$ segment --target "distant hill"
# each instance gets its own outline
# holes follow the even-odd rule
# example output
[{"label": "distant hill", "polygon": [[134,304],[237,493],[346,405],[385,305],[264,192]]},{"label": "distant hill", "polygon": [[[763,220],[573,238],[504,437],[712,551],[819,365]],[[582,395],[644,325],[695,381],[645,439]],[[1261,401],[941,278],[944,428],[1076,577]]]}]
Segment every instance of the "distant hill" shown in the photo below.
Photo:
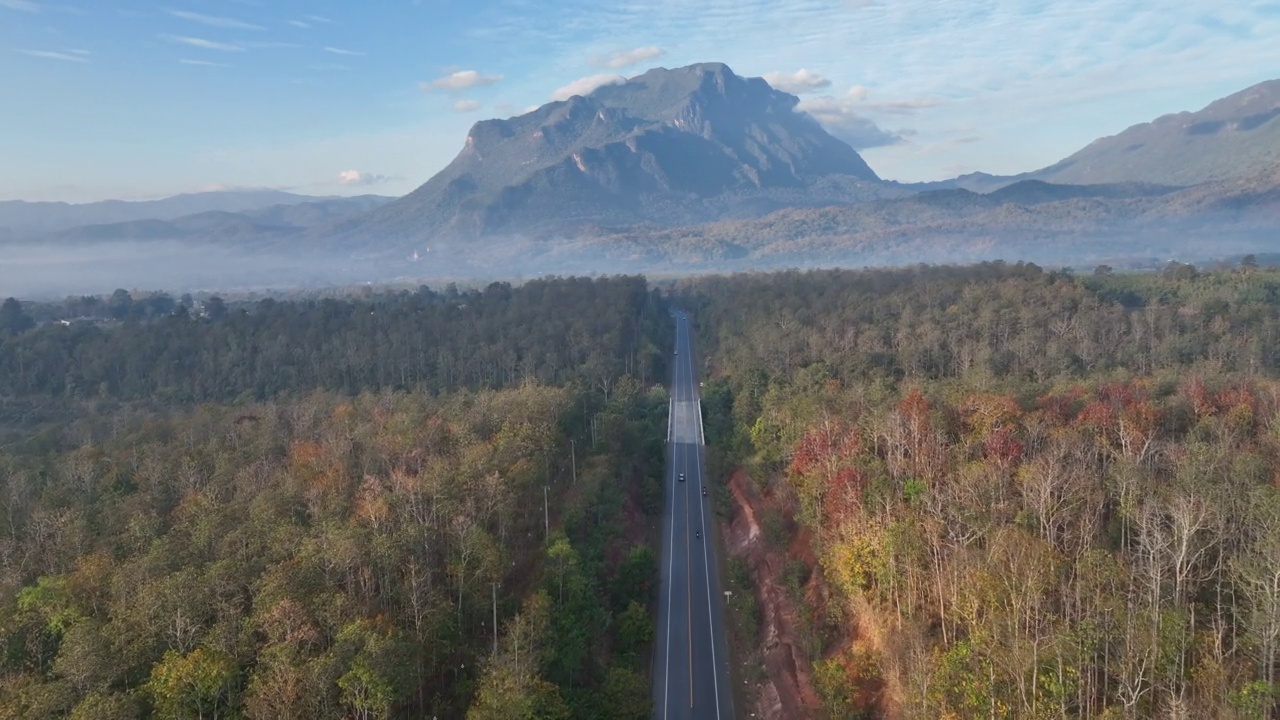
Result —
[{"label": "distant hill", "polygon": [[[989,198],[998,202],[1034,205],[1074,199],[1094,198],[1101,199],[1120,199],[1152,197],[1168,194],[1181,189],[1175,186],[1156,185],[1143,183],[1131,183],[1080,185],[1067,185],[1050,183],[1038,180],[1023,180],[998,188],[988,193]],[[975,192],[981,192],[980,185],[968,189]]]},{"label": "distant hill", "polygon": [[367,195],[347,198],[334,198],[271,206],[239,212],[213,210],[166,220],[148,219],[80,226],[41,234],[26,234],[24,238],[63,243],[81,243],[159,240],[193,240],[224,243],[236,241],[261,242],[294,235],[308,228],[374,209],[390,202],[391,198]]},{"label": "distant hill", "polygon": [[278,206],[311,205],[331,200],[344,201],[348,198],[308,196],[273,190],[245,190],[185,194],[154,201],[125,201],[113,200],[81,204],[50,202],[0,201],[0,237],[6,235],[15,238],[25,235],[48,233],[82,226],[126,223],[147,220],[165,221],[206,212],[240,213],[263,210]]},{"label": "distant hill", "polygon": [[595,240],[598,245],[657,259],[674,257],[711,262],[729,257],[758,262],[801,263],[837,259],[870,263],[960,260],[1001,257],[1075,262],[1100,253],[1147,251],[1166,257],[1189,252],[1201,257],[1215,254],[1214,242],[1230,239],[1261,247],[1274,242],[1280,223],[1280,171],[1274,170],[1243,178],[1172,191],[1087,193],[1092,186],[1047,186],[1030,180],[985,195],[962,189],[929,191],[906,198],[829,207],[787,209],[756,220],[714,223],[647,233],[622,232]]},{"label": "distant hill", "polygon": [[1057,185],[1169,186],[1186,187],[1236,178],[1249,178],[1280,165],[1280,80],[1269,80],[1218,100],[1199,111],[1171,114],[1129,128],[1116,135],[1100,138],[1070,156],[1046,168],[1009,177],[977,172],[942,181],[915,183],[893,183],[898,187],[916,192],[943,189],[965,189],[977,192],[989,192],[1021,181],[1036,180]]},{"label": "distant hill", "polygon": [[877,176],[851,147],[826,132],[816,120],[796,110],[797,97],[771,88],[763,79],[740,77],[724,64],[708,63],[673,69],[658,68],[625,82],[601,87],[589,94],[547,104],[516,118],[480,121],[468,133],[464,148],[450,165],[408,196],[335,229],[349,247],[366,241],[415,243],[437,239],[565,230],[588,224],[675,223],[758,216],[781,207],[841,202],[883,195]]},{"label": "distant hill", "polygon": [[1163,116],[1151,122],[1133,126],[1116,135],[1100,139],[1052,166],[1030,173],[1028,177],[1056,183],[1079,184],[1135,182],[1185,186],[1249,176],[1280,164],[1280,80],[1270,80],[1215,101],[1197,112],[1184,112]]}]

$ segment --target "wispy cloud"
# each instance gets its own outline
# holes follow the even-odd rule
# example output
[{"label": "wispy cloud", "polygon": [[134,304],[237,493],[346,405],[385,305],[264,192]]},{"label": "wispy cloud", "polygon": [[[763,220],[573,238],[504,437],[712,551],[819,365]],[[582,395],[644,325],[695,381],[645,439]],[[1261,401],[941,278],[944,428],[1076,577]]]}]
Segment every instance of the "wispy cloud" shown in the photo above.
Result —
[{"label": "wispy cloud", "polygon": [[863,85],[854,85],[847,90],[842,99],[844,103],[856,104],[860,111],[875,114],[909,115],[921,110],[935,107],[942,104],[940,100],[933,98],[916,98],[887,101],[869,101],[871,90]]},{"label": "wispy cloud", "polygon": [[55,51],[20,49],[14,49],[14,52],[32,57],[70,62],[84,63],[88,61],[87,52],[71,50],[67,51]]},{"label": "wispy cloud", "polygon": [[7,9],[33,13],[40,12],[41,6],[35,2],[28,0],[0,0],[0,8],[5,8]]},{"label": "wispy cloud", "polygon": [[197,37],[171,35],[163,34],[158,37],[168,42],[185,45],[198,48],[226,52],[243,52],[246,47],[236,44],[219,42]]},{"label": "wispy cloud", "polygon": [[770,86],[781,91],[798,95],[812,92],[832,86],[831,80],[805,68],[802,68],[795,72],[791,73],[777,71],[768,73],[763,76]]},{"label": "wispy cloud", "polygon": [[189,11],[168,9],[164,11],[171,16],[211,27],[258,31],[265,30],[262,26],[227,17],[213,16]]},{"label": "wispy cloud", "polygon": [[227,68],[232,66],[228,64],[204,60],[192,59],[183,58],[178,60],[179,64],[194,66],[212,67]]},{"label": "wispy cloud", "polygon": [[367,53],[329,46],[323,48],[325,52],[343,56],[363,56]]},{"label": "wispy cloud", "polygon": [[632,49],[615,51],[602,56],[592,57],[592,64],[602,67],[617,69],[634,65],[643,62],[655,59],[664,55],[665,51],[657,46],[647,46]]},{"label": "wispy cloud", "polygon": [[493,85],[503,80],[503,75],[499,74],[485,76],[476,70],[460,70],[428,82],[420,83],[420,88],[424,90],[454,92],[484,86]]},{"label": "wispy cloud", "polygon": [[300,28],[304,29],[308,29],[313,26],[309,23],[301,20],[292,19],[285,21],[290,25]]},{"label": "wispy cloud", "polygon": [[333,20],[323,16],[313,15],[305,15],[305,19],[318,24],[331,24],[334,22]]},{"label": "wispy cloud", "polygon": [[480,109],[481,105],[478,101],[469,99],[456,101],[453,106],[454,111],[461,113],[473,112]]},{"label": "wispy cloud", "polygon": [[605,73],[581,78],[555,90],[551,95],[551,99],[556,101],[565,100],[576,95],[588,95],[595,90],[601,87],[625,82],[625,78],[621,75]]},{"label": "wispy cloud", "polygon": [[355,170],[344,170],[339,173],[338,181],[341,185],[352,186],[368,186],[384,184],[394,179],[384,175],[363,172]]},{"label": "wispy cloud", "polygon": [[935,107],[941,104],[940,100],[929,98],[920,98],[895,101],[865,103],[862,107],[869,111],[876,111],[893,114],[912,114],[919,110]]}]

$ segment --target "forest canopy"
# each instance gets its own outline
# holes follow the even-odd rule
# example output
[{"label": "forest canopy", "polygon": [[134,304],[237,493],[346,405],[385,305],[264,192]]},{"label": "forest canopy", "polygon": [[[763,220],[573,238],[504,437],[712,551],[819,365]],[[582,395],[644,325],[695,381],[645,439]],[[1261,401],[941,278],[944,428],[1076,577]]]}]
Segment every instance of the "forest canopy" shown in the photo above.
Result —
[{"label": "forest canopy", "polygon": [[1026,265],[990,264],[972,267],[800,272],[698,279],[680,286],[680,302],[698,308],[701,338],[715,377],[706,387],[707,433],[723,466],[745,466],[757,492],[782,509],[783,544],[811,537],[815,559],[804,598],[825,597],[812,583],[830,590],[829,604],[811,608],[805,622],[810,671],[827,717],[872,717],[891,710],[903,717],[1272,717],[1280,694],[1280,350],[1280,273],[1250,267],[1205,273],[1182,267],[1163,274],[1077,276]]},{"label": "forest canopy", "polygon": [[0,718],[318,718],[474,717],[583,718],[648,716],[647,651],[656,564],[644,522],[658,507],[667,396],[661,386],[672,329],[665,302],[641,278],[549,279],[468,292],[423,290],[343,299],[173,302],[160,313],[136,312],[129,292],[112,295],[95,318],[48,322],[55,309],[6,304],[7,318],[45,318],[43,324],[13,321],[0,332],[0,398],[7,409],[0,448]]}]

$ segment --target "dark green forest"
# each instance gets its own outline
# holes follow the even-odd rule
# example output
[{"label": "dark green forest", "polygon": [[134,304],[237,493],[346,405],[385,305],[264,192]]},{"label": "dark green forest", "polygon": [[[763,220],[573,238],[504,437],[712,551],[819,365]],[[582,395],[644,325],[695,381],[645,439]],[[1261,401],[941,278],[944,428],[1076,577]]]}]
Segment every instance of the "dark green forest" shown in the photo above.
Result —
[{"label": "dark green forest", "polygon": [[369,293],[353,299],[174,302],[137,301],[122,291],[105,300],[74,299],[58,308],[7,302],[0,311],[0,396],[6,408],[0,460],[0,718],[552,718],[647,717],[650,602],[657,569],[647,527],[659,507],[667,404],[662,382],[672,329],[665,302],[641,278],[553,279],[473,291]]},{"label": "dark green forest", "polygon": [[1103,268],[1089,276],[993,262],[980,266],[778,273],[692,279],[678,285],[678,302],[695,310],[710,379],[705,394],[707,434],[717,466],[746,468],[752,488],[776,509],[762,521],[781,548],[810,537],[814,562],[791,573],[809,674],[821,702],[809,709],[813,717],[996,718],[1274,718],[1280,686],[1280,273],[1251,265],[1205,273],[1176,263],[1161,273],[1120,275]]}]

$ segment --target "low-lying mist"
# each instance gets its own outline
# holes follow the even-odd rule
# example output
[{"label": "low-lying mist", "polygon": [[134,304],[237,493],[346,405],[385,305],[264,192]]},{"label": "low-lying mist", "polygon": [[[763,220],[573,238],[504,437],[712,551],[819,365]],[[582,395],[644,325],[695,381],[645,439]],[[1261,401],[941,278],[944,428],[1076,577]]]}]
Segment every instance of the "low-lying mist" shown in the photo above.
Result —
[{"label": "low-lying mist", "polygon": [[161,242],[112,242],[63,248],[29,245],[8,245],[0,253],[0,296],[15,296],[33,299],[58,298],[73,294],[106,294],[117,288],[138,288],[182,292],[277,289],[305,286],[324,286],[368,281],[361,263],[329,257],[260,253],[201,244],[165,241]]},{"label": "low-lying mist", "polygon": [[1104,263],[1120,268],[1156,267],[1170,260],[1200,263],[1252,253],[1275,251],[1272,231],[1207,231],[1202,227],[1165,227],[1155,230],[1106,233],[894,233],[876,237],[817,237],[786,243],[741,243],[700,238],[683,241],[639,235],[605,237],[541,239],[510,237],[438,246],[432,251],[363,257],[335,252],[313,253],[267,250],[178,241],[107,242],[60,247],[30,244],[0,245],[0,296],[42,300],[82,294],[105,295],[118,288],[190,292],[281,291],[383,283],[438,284],[453,281],[519,280],[548,275],[648,274],[662,276],[820,267],[848,267],[975,262],[995,260],[1035,262],[1045,266],[1087,268]]}]

